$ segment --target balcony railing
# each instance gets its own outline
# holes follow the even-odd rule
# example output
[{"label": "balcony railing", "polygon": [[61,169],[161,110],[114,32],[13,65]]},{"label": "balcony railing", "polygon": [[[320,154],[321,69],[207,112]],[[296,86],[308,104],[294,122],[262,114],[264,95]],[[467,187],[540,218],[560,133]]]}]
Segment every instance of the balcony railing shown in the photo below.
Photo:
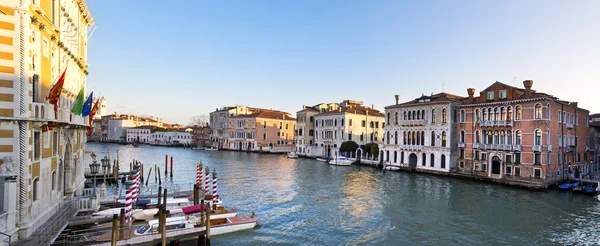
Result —
[{"label": "balcony railing", "polygon": [[533,151],[536,152],[541,152],[542,150],[542,146],[540,145],[533,145],[532,148]]},{"label": "balcony railing", "polygon": [[402,149],[409,151],[421,151],[423,150],[423,146],[421,145],[404,145],[403,144]]},{"label": "balcony railing", "polygon": [[573,127],[574,127],[572,123],[566,123],[566,127],[569,129],[573,129]]},{"label": "balcony railing", "polygon": [[552,152],[552,145],[547,145],[547,150],[548,152]]},{"label": "balcony railing", "polygon": [[480,147],[480,143],[474,143],[473,146],[474,149],[479,149]]},{"label": "balcony railing", "polygon": [[463,142],[459,142],[458,145],[459,148],[465,148],[465,143]]},{"label": "balcony railing", "polygon": [[403,120],[399,123],[404,126],[422,126],[427,124],[427,121],[425,120]]},{"label": "balcony railing", "polygon": [[32,103],[32,109],[30,113],[30,117],[31,117],[38,120],[55,121],[56,119],[54,111],[54,105],[47,103]]},{"label": "balcony railing", "polygon": [[513,147],[513,151],[522,151],[522,145],[518,144],[516,144],[511,147]]},{"label": "balcony railing", "polygon": [[499,121],[479,121],[480,126],[483,127],[492,127],[496,126],[500,127],[504,126],[508,126],[512,127],[513,125],[513,121],[511,120],[501,120]]}]

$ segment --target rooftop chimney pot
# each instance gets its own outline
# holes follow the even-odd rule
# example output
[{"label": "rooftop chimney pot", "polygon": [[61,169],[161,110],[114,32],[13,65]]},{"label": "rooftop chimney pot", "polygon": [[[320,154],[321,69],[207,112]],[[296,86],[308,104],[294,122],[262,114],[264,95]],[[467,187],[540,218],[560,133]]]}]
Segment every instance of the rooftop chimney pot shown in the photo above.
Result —
[{"label": "rooftop chimney pot", "polygon": [[400,95],[399,97],[399,95],[395,95],[396,106],[399,102]]},{"label": "rooftop chimney pot", "polygon": [[523,84],[525,88],[525,93],[526,97],[530,97],[531,95],[531,89],[533,82],[533,80],[526,80],[522,82],[524,83]]}]

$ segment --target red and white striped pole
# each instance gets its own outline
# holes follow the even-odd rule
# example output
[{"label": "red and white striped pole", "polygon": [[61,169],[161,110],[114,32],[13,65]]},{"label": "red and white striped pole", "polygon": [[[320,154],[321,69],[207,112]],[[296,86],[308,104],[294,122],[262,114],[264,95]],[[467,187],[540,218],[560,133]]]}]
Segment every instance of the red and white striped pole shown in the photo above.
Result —
[{"label": "red and white striped pole", "polygon": [[217,177],[216,168],[214,168],[213,172],[212,176],[213,175],[212,179],[213,183],[212,185],[213,191],[212,203],[213,205],[216,204],[217,200]]},{"label": "red and white striped pole", "polygon": [[139,194],[139,186],[140,182],[139,178],[140,172],[139,165],[135,165],[133,168],[132,173],[133,177],[132,186],[132,193],[131,198],[132,196],[132,202],[138,201],[137,200],[137,198]]},{"label": "red and white striped pole", "polygon": [[210,194],[210,170],[207,164],[205,171],[205,193],[206,195]]},{"label": "red and white striped pole", "polygon": [[131,179],[130,178],[126,181],[125,185],[126,191],[125,213],[128,222],[130,221],[130,217],[132,212],[132,190],[133,192],[132,185],[133,183]]}]

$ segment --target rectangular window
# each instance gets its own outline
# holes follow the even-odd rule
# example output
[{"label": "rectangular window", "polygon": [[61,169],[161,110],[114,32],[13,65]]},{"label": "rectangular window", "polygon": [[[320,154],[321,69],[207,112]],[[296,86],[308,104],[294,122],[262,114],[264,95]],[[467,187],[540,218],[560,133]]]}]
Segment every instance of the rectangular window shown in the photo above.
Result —
[{"label": "rectangular window", "polygon": [[344,126],[345,120],[343,119],[341,119],[341,126]]},{"label": "rectangular window", "polygon": [[486,161],[487,160],[486,157],[486,153],[482,153],[482,155],[481,160]]},{"label": "rectangular window", "polygon": [[566,114],[563,110],[562,115],[562,121],[560,121],[564,123],[566,120]]},{"label": "rectangular window", "polygon": [[506,90],[501,90],[499,94],[499,98],[502,99],[506,98]]},{"label": "rectangular window", "polygon": [[550,165],[551,163],[550,164],[551,160],[550,157],[551,159],[550,154],[551,153],[547,152],[547,163],[545,164]]},{"label": "rectangular window", "polygon": [[458,157],[463,158],[464,158],[464,149],[462,148],[460,148],[460,156]]},{"label": "rectangular window", "polygon": [[362,122],[362,127],[366,127],[366,122],[364,119]]},{"label": "rectangular window", "polygon": [[52,152],[53,156],[57,156],[58,154],[58,132],[54,131],[52,137]]},{"label": "rectangular window", "polygon": [[49,57],[49,42],[45,39],[43,39],[42,46],[42,52],[45,57]]},{"label": "rectangular window", "polygon": [[578,152],[577,155],[577,162],[581,162],[581,153]]},{"label": "rectangular window", "polygon": [[263,133],[263,140],[266,140],[267,139],[266,134],[267,133]]},{"label": "rectangular window", "polygon": [[557,160],[558,164],[561,164],[561,156],[559,153],[557,156]]},{"label": "rectangular window", "polygon": [[520,167],[514,167],[514,176],[520,176]]},{"label": "rectangular window", "polygon": [[495,92],[491,91],[487,93],[489,94],[488,95],[487,99],[489,100],[493,100],[494,98],[494,93]]},{"label": "rectangular window", "polygon": [[508,163],[512,163],[512,156],[510,155],[506,155],[505,157],[505,161],[508,165]]},{"label": "rectangular window", "polygon": [[479,151],[475,151],[474,159],[477,160],[479,160]]},{"label": "rectangular window", "polygon": [[314,130],[309,130],[309,136],[314,136]]},{"label": "rectangular window", "polygon": [[352,126],[352,119],[349,119],[349,126]]},{"label": "rectangular window", "polygon": [[510,166],[506,166],[506,175],[511,175],[512,171],[512,167]]},{"label": "rectangular window", "polygon": [[267,122],[265,121],[263,121],[263,128],[265,128],[266,130],[267,126]]},{"label": "rectangular window", "polygon": [[514,153],[515,164],[520,164],[521,162],[521,153]]},{"label": "rectangular window", "polygon": [[561,110],[558,110],[558,121],[561,122],[562,120],[561,114]]},{"label": "rectangular window", "polygon": [[534,171],[534,177],[537,178],[541,178],[542,176],[542,170],[539,168],[535,168]]},{"label": "rectangular window", "polygon": [[34,160],[39,160],[41,157],[41,133],[38,131],[34,131]]}]

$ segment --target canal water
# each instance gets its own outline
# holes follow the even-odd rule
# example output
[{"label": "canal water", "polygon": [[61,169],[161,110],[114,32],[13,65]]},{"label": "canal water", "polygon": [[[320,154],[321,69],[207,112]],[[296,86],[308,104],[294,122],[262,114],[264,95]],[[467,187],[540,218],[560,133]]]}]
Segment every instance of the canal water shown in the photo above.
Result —
[{"label": "canal water", "polygon": [[122,170],[129,169],[129,161],[137,159],[149,166],[160,165],[164,171],[164,155],[174,156],[174,182],[184,185],[195,182],[195,164],[200,160],[217,170],[219,195],[223,198],[224,206],[238,209],[242,215],[249,215],[254,211],[261,224],[257,229],[211,238],[215,245],[399,245],[545,245],[568,244],[600,244],[600,205],[593,197],[552,190],[545,192],[537,192],[497,185],[422,174],[383,171],[367,166],[336,167],[310,159],[288,159],[282,155],[276,155],[220,151],[212,151],[146,146],[135,147],[112,144],[98,144],[88,143],[85,151],[94,151],[100,157],[110,146],[112,158],[119,147]]}]

